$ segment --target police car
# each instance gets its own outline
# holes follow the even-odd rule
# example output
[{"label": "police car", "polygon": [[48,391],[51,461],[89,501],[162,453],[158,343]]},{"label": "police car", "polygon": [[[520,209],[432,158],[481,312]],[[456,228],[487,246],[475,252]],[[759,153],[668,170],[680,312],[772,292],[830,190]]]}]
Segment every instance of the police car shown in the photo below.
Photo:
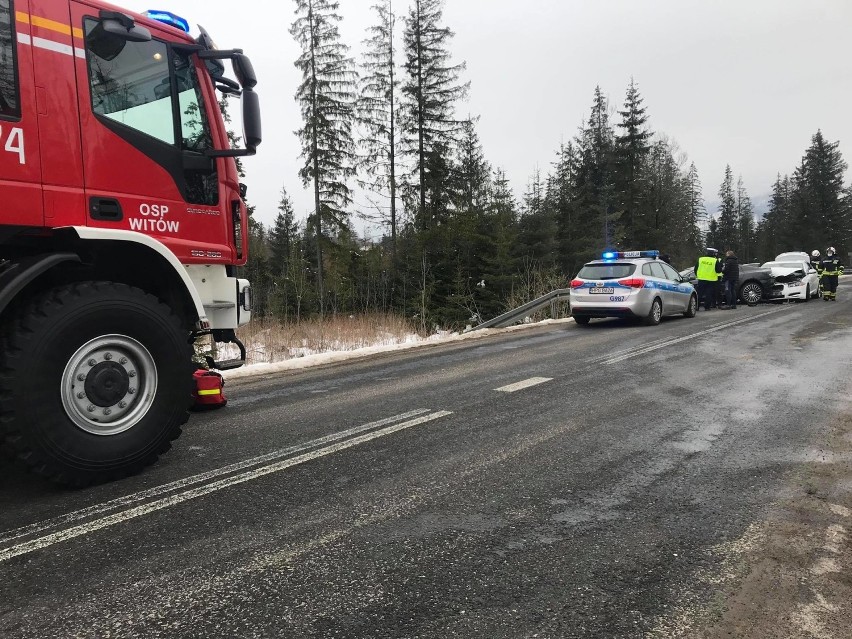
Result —
[{"label": "police car", "polygon": [[626,252],[604,252],[601,260],[595,260],[584,265],[576,277],[571,281],[569,295],[571,314],[577,324],[586,326],[592,318],[617,317],[641,318],[647,325],[657,325],[664,316],[681,314],[687,317],[695,317],[698,304],[695,288],[672,267],[659,259],[659,251],[630,251]]}]

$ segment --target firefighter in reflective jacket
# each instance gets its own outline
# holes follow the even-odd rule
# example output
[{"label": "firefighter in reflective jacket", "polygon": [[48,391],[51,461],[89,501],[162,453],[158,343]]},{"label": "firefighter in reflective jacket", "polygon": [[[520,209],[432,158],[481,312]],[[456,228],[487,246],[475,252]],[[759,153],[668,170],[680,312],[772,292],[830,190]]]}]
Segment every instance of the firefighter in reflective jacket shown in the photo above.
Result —
[{"label": "firefighter in reflective jacket", "polygon": [[706,311],[712,308],[720,275],[722,271],[722,264],[718,257],[718,251],[713,248],[707,248],[704,256],[698,259],[695,266],[695,271],[697,282],[697,291],[699,299],[699,305],[703,301]]},{"label": "firefighter in reflective jacket", "polygon": [[839,276],[844,273],[844,268],[836,254],[834,247],[829,247],[826,251],[826,255],[819,263],[817,270],[820,275],[822,285],[824,301],[836,301],[836,294]]}]

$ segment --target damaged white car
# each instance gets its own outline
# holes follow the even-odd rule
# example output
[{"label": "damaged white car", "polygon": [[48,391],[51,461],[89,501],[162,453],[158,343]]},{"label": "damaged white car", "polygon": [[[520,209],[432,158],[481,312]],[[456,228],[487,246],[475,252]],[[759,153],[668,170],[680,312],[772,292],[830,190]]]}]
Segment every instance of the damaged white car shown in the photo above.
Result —
[{"label": "damaged white car", "polygon": [[769,299],[773,301],[798,300],[807,301],[821,296],[820,279],[815,269],[811,268],[809,261],[804,260],[798,261],[784,260],[764,263],[762,267],[769,269],[775,280],[772,292]]}]

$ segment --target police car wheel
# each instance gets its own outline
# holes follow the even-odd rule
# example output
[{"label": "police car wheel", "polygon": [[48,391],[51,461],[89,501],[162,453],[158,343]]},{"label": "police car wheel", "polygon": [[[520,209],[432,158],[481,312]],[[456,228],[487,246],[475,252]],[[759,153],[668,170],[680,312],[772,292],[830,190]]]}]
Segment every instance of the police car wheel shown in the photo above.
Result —
[{"label": "police car wheel", "polygon": [[655,298],[648,315],[643,320],[646,325],[653,326],[658,325],[662,318],[662,303],[659,298]]},{"label": "police car wheel", "polygon": [[806,287],[806,294],[803,299],[804,302],[808,302],[810,301],[812,296],[811,293],[811,289],[809,283]]},{"label": "police car wheel", "polygon": [[591,318],[583,316],[576,316],[573,318],[576,324],[583,326],[585,326],[589,324]]},{"label": "police car wheel", "polygon": [[34,471],[58,483],[80,487],[132,474],[154,462],[181,433],[181,426],[187,420],[192,399],[192,351],[186,330],[169,307],[140,289],[113,282],[81,282],[58,287],[38,295],[21,308],[5,330],[5,341],[0,358],[0,424],[0,436],[18,459]]},{"label": "police car wheel", "polygon": [[692,318],[696,317],[698,305],[697,301],[697,297],[694,293],[690,299],[687,309],[684,313],[684,316],[688,318]]}]

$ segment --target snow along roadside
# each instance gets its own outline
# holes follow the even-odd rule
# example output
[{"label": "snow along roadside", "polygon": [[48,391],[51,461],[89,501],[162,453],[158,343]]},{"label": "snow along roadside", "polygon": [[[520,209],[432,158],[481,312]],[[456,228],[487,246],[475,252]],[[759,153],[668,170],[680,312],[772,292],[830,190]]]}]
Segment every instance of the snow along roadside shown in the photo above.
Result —
[{"label": "snow along roadside", "polygon": [[365,347],[347,351],[335,351],[313,354],[272,363],[258,363],[227,371],[221,371],[222,376],[227,379],[240,379],[302,369],[327,364],[363,358],[380,353],[400,351],[486,337],[491,335],[507,333],[545,325],[573,322],[573,318],[554,319],[502,328],[482,329],[465,333],[455,333],[444,335],[433,335],[420,341],[395,344],[387,344]]}]

